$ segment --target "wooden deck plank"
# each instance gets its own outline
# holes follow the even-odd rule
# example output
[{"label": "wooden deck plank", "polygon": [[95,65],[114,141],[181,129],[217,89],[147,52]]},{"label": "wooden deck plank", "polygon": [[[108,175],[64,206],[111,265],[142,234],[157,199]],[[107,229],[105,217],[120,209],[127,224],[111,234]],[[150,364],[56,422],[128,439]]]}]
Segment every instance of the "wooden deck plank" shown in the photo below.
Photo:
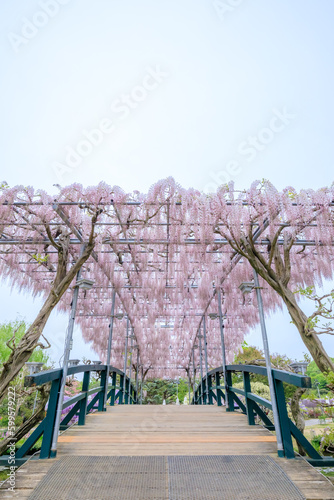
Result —
[{"label": "wooden deck plank", "polygon": [[99,456],[218,455],[269,455],[274,459],[296,485],[308,500],[334,500],[334,488],[324,476],[302,459],[286,460],[277,457],[275,438],[270,432],[260,426],[248,426],[247,417],[237,412],[227,413],[223,407],[207,406],[185,406],[116,406],[104,412],[88,415],[85,426],[74,426],[59,437],[58,454],[56,460],[29,461],[18,470],[15,494],[6,491],[4,485],[0,490],[0,499],[15,498],[26,499],[32,492],[34,487],[47,473],[52,464],[62,456],[76,456],[80,455]]}]

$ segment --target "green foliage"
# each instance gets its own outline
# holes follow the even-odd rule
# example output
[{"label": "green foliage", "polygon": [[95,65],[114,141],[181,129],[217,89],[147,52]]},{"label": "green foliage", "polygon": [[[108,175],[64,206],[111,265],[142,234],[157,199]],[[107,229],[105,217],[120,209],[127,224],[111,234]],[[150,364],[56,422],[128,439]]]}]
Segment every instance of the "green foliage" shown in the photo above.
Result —
[{"label": "green foliage", "polygon": [[144,384],[143,389],[146,393],[146,396],[143,400],[143,404],[154,404],[158,405],[163,403],[163,400],[165,400],[167,404],[176,403],[177,391],[177,382],[179,382],[178,393],[179,400],[182,405],[184,398],[188,393],[188,385],[186,381],[182,379],[177,380],[165,379],[148,379]]},{"label": "green foliage", "polygon": [[[17,429],[32,415],[36,396],[36,391],[31,389],[26,389],[23,385],[25,376],[28,375],[28,369],[24,366],[11,384],[15,389],[15,425]],[[0,367],[7,360],[12,350],[6,345],[7,343],[11,346],[17,345],[20,340],[29,326],[23,321],[6,322],[0,325]],[[0,434],[6,431],[8,422],[8,398],[5,397],[0,407]],[[46,366],[51,364],[50,359],[44,350],[38,347],[34,351],[28,361],[43,362]],[[38,407],[39,398],[37,396],[36,403]]]},{"label": "green foliage", "polygon": [[311,441],[312,446],[319,452],[320,450],[321,439],[321,435],[316,435],[318,436],[314,436]]},{"label": "green foliage", "polygon": [[[242,350],[235,356],[233,364],[251,364],[256,360],[264,360],[264,355],[263,351],[254,346],[250,346],[244,341],[242,345]],[[251,376],[251,380],[255,382],[259,382],[266,383],[266,377],[261,375],[253,374]],[[242,382],[243,378],[241,373],[235,373],[232,377],[232,381],[233,385]]]},{"label": "green foliage", "polygon": [[[0,365],[4,363],[8,358],[12,350],[5,344],[9,343],[9,345],[13,346],[13,340],[16,346],[24,334],[29,326],[25,321],[18,321],[11,321],[13,322],[4,323],[0,325]],[[49,357],[44,350],[38,347],[34,351],[28,361],[40,362],[44,362],[45,364],[49,362]]]},{"label": "green foliage", "polygon": [[39,253],[35,254],[33,254],[32,257],[39,263],[44,263],[48,261],[48,255],[45,255],[44,257]]},{"label": "green foliage", "polygon": [[[262,366],[265,366],[265,360],[263,351],[254,346],[249,346],[245,341],[242,345],[242,350],[239,354],[235,356],[234,364],[254,364],[255,361],[259,361]],[[275,353],[270,356],[271,363],[275,368],[283,370],[287,369],[292,362],[292,360],[286,355]],[[268,387],[268,380],[266,376],[251,373],[252,391],[254,383],[261,383]],[[283,385],[286,398],[290,400],[295,390],[295,386],[284,383]],[[242,382],[242,374],[235,373],[232,377],[233,386],[234,385]]]},{"label": "green foliage", "polygon": [[321,453],[330,455],[334,454],[334,429],[333,429],[329,427],[324,429],[324,433],[321,439],[320,444],[320,451]]},{"label": "green foliage", "polygon": [[[269,386],[260,382],[253,382],[251,386],[252,390],[253,393],[261,397],[270,401],[271,400]],[[235,388],[244,389],[242,381],[240,384],[240,382],[236,384],[235,383]]]},{"label": "green foliage", "polygon": [[[327,294],[320,296],[315,292],[315,287],[309,286],[304,288],[300,288],[293,293],[299,293],[299,294],[314,302],[315,306],[315,310],[312,315],[308,316],[306,324],[308,329],[317,331],[315,333],[332,333],[333,331],[332,322],[334,318],[333,313],[334,294],[334,290]],[[330,320],[326,322],[323,320]]]},{"label": "green foliage", "polygon": [[250,346],[244,341],[241,347],[242,347],[242,351],[238,353],[235,357],[234,362],[234,364],[246,364],[257,359],[264,359],[264,355],[263,351],[254,346]]},{"label": "green foliage", "polygon": [[[311,378],[312,382],[312,387],[316,390],[316,383],[319,382],[320,393],[327,394],[328,392],[327,386],[334,384],[334,373],[330,372],[327,376],[321,372],[313,360],[308,366],[306,374]],[[333,362],[334,358],[331,358]]]}]

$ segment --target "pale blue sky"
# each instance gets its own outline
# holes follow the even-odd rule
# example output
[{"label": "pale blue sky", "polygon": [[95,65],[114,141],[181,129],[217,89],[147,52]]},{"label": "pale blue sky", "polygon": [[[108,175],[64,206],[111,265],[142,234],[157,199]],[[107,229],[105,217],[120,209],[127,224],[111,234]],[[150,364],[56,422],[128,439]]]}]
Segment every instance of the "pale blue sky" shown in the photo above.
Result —
[{"label": "pale blue sky", "polygon": [[[280,189],[288,185],[316,188],[333,183],[333,93],[334,83],[333,60],[334,35],[333,28],[334,1],[328,0],[224,0],[216,3],[212,0],[3,0],[0,4],[0,15],[2,75],[0,83],[2,159],[1,178],[11,184],[30,184],[51,190],[54,183],[67,184],[78,181],[88,186],[103,181],[119,185],[125,190],[139,189],[145,191],[157,180],[171,175],[184,186],[207,191],[215,189],[219,183],[233,178],[239,188],[247,187],[255,179],[268,178]],[[271,349],[299,357],[305,349],[289,322],[289,317],[277,314],[269,323]],[[14,319],[18,313],[32,321],[40,302],[15,294],[10,297],[8,287],[1,288],[1,319]],[[76,156],[76,168],[65,163],[67,151],[75,149],[102,122],[114,125],[111,133],[99,133],[100,144],[90,147],[87,156]],[[62,315],[53,315],[46,330],[51,336],[63,334],[66,318]],[[72,356],[79,357],[90,350],[77,342]],[[120,113],[120,101],[126,101],[131,93],[130,102]],[[259,335],[256,331],[251,338],[260,345]],[[59,164],[66,168],[61,176]],[[333,350],[329,339],[328,348]]]}]

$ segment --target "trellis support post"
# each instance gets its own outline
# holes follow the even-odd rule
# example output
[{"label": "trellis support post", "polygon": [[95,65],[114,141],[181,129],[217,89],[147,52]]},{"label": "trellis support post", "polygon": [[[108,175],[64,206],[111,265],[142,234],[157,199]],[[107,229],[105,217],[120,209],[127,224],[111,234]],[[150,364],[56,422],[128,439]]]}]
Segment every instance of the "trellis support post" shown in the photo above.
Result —
[{"label": "trellis support post", "polygon": [[107,350],[107,361],[106,384],[104,398],[104,409],[105,409],[107,402],[108,387],[109,373],[110,365],[111,353],[113,330],[114,314],[115,308],[116,292],[117,291],[113,290],[112,295],[112,300],[111,313],[109,329],[109,334]]},{"label": "trellis support post", "polygon": [[224,379],[225,395],[225,402],[227,411],[231,410],[231,404],[234,408],[234,404],[228,388],[228,379],[226,367],[226,353],[225,349],[224,330],[222,307],[221,290],[217,289],[218,308],[221,340],[222,357],[223,375]]},{"label": "trellis support post", "polygon": [[282,439],[280,420],[279,415],[276,398],[276,394],[274,384],[271,366],[271,362],[270,357],[268,340],[264,316],[263,302],[260,288],[259,284],[258,275],[255,269],[253,269],[254,281],[256,292],[259,311],[260,320],[264,351],[269,387],[270,391],[273,414],[276,436],[277,444],[278,456],[284,456],[284,449]]},{"label": "trellis support post", "polygon": [[202,356],[202,343],[201,341],[202,337],[201,332],[201,328],[200,327],[198,335],[199,341],[199,349],[200,367],[200,377],[201,379],[200,383],[201,391],[201,403],[204,404],[203,391],[203,375]]},{"label": "trellis support post", "polygon": [[195,400],[196,382],[196,373],[195,364],[195,360],[194,347],[192,350],[193,372],[193,396],[194,403],[195,405]]},{"label": "trellis support post", "polygon": [[135,381],[136,387],[136,401],[138,405],[139,397],[138,399],[138,394],[139,376],[139,346],[137,346],[137,353],[136,370],[136,383]]},{"label": "trellis support post", "polygon": [[205,360],[206,380],[206,404],[209,404],[209,392],[208,373],[208,365],[207,346],[206,326],[206,319],[204,314],[203,319],[203,334],[204,348]]},{"label": "trellis support post", "polygon": [[125,405],[128,401],[128,398],[126,392],[126,388],[127,386],[126,381],[127,361],[127,352],[128,344],[129,324],[129,319],[127,315],[126,333],[125,342],[124,365],[124,370],[123,389],[123,402]]},{"label": "trellis support post", "polygon": [[[50,454],[50,458],[56,457],[57,451],[57,444],[64,397],[66,380],[68,369],[68,365],[70,353],[72,346],[73,332],[79,291],[79,287],[75,284],[74,288],[71,306],[71,311],[67,331],[64,348],[63,361],[62,378],[59,391],[59,395],[55,420]],[[85,250],[86,244],[82,244],[80,250],[80,258]],[[81,267],[76,274],[76,282],[78,281],[81,275]]]}]

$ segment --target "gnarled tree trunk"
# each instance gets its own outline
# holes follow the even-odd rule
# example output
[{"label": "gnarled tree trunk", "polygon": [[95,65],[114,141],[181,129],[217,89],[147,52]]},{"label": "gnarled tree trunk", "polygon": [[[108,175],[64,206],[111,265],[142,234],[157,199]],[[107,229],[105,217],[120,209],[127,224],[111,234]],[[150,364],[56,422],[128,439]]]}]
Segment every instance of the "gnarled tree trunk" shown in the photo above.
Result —
[{"label": "gnarled tree trunk", "polygon": [[246,238],[242,238],[241,245],[237,243],[237,251],[247,259],[253,268],[281,297],[286,306],[294,324],[295,324],[304,343],[321,372],[326,373],[334,370],[334,364],[325,350],[316,332],[308,324],[308,318],[297,303],[295,295],[288,287],[291,274],[291,266],[289,253],[292,247],[293,239],[290,240],[285,244],[282,256],[276,244],[279,232],[268,247],[269,255],[267,259],[260,253],[256,250],[251,234]]},{"label": "gnarled tree trunk", "polygon": [[59,302],[75,277],[77,273],[93,252],[94,246],[94,228],[99,212],[92,217],[92,228],[89,240],[80,256],[74,265],[67,271],[70,240],[70,234],[63,231],[56,243],[53,239],[49,229],[47,227],[48,234],[53,246],[58,250],[58,262],[56,274],[52,287],[40,311],[32,324],[25,333],[17,346],[13,342],[12,351],[7,361],[3,364],[3,368],[0,377],[0,403],[5,396],[10,383],[16,377],[23,366],[29,359],[34,349],[40,345],[38,342],[48,319],[54,308]]}]

